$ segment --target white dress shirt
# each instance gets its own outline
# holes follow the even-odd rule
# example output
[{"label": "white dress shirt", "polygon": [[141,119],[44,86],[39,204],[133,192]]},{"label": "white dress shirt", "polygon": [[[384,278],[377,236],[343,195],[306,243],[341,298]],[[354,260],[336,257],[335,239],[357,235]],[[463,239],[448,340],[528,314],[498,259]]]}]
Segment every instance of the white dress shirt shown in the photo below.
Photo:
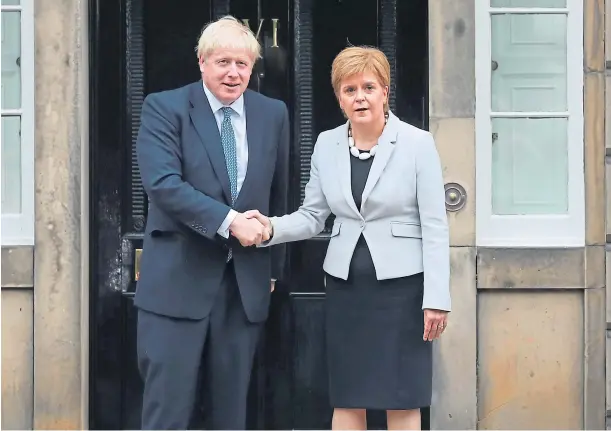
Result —
[{"label": "white dress shirt", "polygon": [[[246,175],[248,160],[248,149],[246,129],[246,119],[244,105],[244,97],[242,95],[230,105],[225,105],[216,98],[208,88],[204,84],[204,91],[216,120],[220,134],[221,129],[221,125],[224,118],[223,112],[221,108],[228,106],[232,108],[231,117],[231,121],[235,137],[236,145],[237,167],[237,193],[239,194]],[[238,213],[231,208],[225,219],[219,228],[217,233],[225,238],[229,238],[229,227]]]}]

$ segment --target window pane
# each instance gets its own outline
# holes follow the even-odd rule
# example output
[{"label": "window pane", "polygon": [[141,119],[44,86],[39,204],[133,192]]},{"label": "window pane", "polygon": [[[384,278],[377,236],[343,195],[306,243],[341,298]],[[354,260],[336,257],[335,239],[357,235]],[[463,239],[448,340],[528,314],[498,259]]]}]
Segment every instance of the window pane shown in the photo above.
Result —
[{"label": "window pane", "polygon": [[525,119],[517,119],[497,118],[492,120],[492,200],[493,214],[500,215],[547,214],[566,214],[568,210],[568,169],[567,118]]},{"label": "window pane", "polygon": [[493,111],[548,111],[567,111],[567,47],[566,42],[567,18],[566,14],[504,14],[492,16],[492,69],[491,94]]},{"label": "window pane", "polygon": [[491,0],[491,7],[521,7],[544,8],[562,8],[566,7],[566,0]]},{"label": "window pane", "polygon": [[2,35],[1,46],[2,57],[1,94],[1,105],[3,109],[18,109],[21,105],[20,47],[20,12],[2,12],[2,27],[1,31]]},{"label": "window pane", "polygon": [[21,153],[20,130],[20,117],[14,116],[10,117],[2,117],[1,169],[2,171],[1,182],[1,212],[4,214],[17,214],[21,212]]}]

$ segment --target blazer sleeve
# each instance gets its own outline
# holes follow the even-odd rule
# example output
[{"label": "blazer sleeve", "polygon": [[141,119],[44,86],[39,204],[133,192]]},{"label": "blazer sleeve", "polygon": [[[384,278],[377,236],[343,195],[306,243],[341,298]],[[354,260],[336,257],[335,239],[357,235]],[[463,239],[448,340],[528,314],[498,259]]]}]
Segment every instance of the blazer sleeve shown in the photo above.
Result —
[{"label": "blazer sleeve", "polygon": [[141,124],[136,143],[137,157],[143,186],[150,200],[172,218],[188,227],[197,233],[210,239],[214,239],[221,224],[229,212],[230,208],[224,204],[202,193],[183,180],[182,171],[182,155],[179,130],[176,124],[171,121],[177,122],[176,115],[171,113],[171,106],[169,101],[158,94],[150,94],[145,99],[142,107]]},{"label": "blazer sleeve", "polygon": [[422,308],[451,311],[451,299],[449,285],[450,274],[449,235],[447,216],[445,206],[445,195],[441,164],[434,140],[431,134],[427,132],[424,138],[419,142],[416,160],[416,173],[417,201],[422,231],[422,237],[424,276],[424,291]]},{"label": "blazer sleeve", "polygon": [[270,218],[273,228],[273,237],[261,246],[266,246],[308,239],[320,233],[324,228],[325,222],[331,212],[322,189],[321,182],[319,175],[318,164],[320,135],[315,145],[311,160],[310,176],[307,184],[305,188],[305,196],[302,204],[297,211],[283,216]]}]

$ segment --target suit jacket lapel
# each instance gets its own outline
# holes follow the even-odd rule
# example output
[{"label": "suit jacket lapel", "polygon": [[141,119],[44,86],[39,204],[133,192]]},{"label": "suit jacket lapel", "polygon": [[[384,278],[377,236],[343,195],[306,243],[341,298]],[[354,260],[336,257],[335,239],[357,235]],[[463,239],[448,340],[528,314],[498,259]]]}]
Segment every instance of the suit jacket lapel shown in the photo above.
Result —
[{"label": "suit jacket lapel", "polygon": [[378,148],[371,167],[365,186],[362,197],[361,209],[362,207],[363,209],[367,199],[378,181],[388,162],[389,161],[396,144],[398,132],[398,124],[399,120],[389,111],[389,118],[383,132],[378,141]]},{"label": "suit jacket lapel", "polygon": [[200,80],[191,87],[190,99],[192,106],[190,113],[191,120],[205,148],[208,155],[214,171],[220,182],[227,202],[231,202],[231,197],[230,184],[223,150],[217,123],[209,103],[204,92],[202,82]]},{"label": "suit jacket lapel", "polygon": [[337,158],[338,175],[342,192],[346,201],[352,210],[360,216],[360,213],[354,201],[351,185],[351,171],[350,158],[351,156],[348,149],[347,128],[348,122],[342,127],[340,129],[340,135],[338,138],[336,159]]},{"label": "suit jacket lapel", "polygon": [[258,109],[253,100],[251,90],[246,90],[244,94],[244,110],[246,117],[246,134],[248,149],[248,158],[246,175],[239,194],[236,200],[236,206],[241,196],[248,196],[248,190],[251,186],[257,167],[261,168],[263,163],[264,152],[262,148],[263,143],[264,121],[262,117],[263,113]]}]

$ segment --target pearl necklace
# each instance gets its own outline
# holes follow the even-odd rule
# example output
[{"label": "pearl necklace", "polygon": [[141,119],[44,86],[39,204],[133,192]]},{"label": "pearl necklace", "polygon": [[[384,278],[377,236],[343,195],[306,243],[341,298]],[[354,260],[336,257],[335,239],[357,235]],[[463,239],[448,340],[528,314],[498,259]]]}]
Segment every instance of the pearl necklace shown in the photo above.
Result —
[{"label": "pearl necklace", "polygon": [[[376,154],[378,148],[378,144],[374,145],[369,151],[359,150],[355,145],[354,139],[352,135],[352,131],[351,124],[349,124],[348,129],[348,135],[349,151],[351,155],[361,160],[366,160],[372,157]],[[385,116],[385,126],[388,121],[388,116]]]}]

